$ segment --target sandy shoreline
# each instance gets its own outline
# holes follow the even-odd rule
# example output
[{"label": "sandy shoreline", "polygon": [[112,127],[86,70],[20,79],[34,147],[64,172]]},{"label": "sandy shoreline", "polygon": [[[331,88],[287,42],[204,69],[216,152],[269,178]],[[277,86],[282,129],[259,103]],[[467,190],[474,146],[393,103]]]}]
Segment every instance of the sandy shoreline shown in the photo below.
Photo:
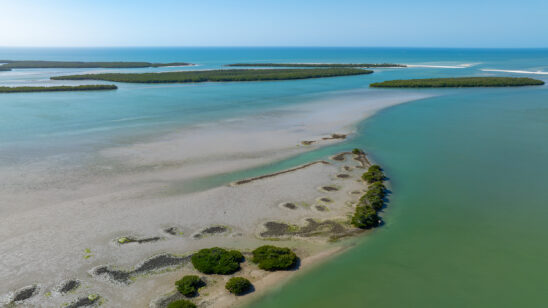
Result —
[{"label": "sandy shoreline", "polygon": [[[233,247],[247,251],[270,241],[264,237],[266,221],[283,222],[303,228],[309,224],[306,219],[330,220],[337,224],[346,221],[363,185],[358,179],[363,169],[358,168],[359,163],[348,158],[344,161],[331,161],[327,164],[316,164],[290,172],[235,186],[223,186],[189,194],[181,193],[180,183],[202,176],[209,176],[265,164],[336,142],[341,140],[324,139],[334,133],[351,134],[355,123],[383,108],[425,97],[421,94],[394,95],[380,90],[371,97],[356,95],[355,99],[329,100],[273,111],[260,117],[236,119],[201,125],[148,142],[114,147],[98,152],[88,166],[76,169],[63,166],[63,160],[28,166],[5,167],[1,169],[0,192],[4,197],[0,204],[3,215],[0,219],[0,277],[0,303],[5,303],[19,288],[37,284],[36,295],[26,300],[27,304],[39,303],[45,307],[56,307],[96,293],[111,307],[144,306],[164,289],[173,287],[173,277],[181,275],[177,271],[154,275],[150,280],[136,274],[128,285],[114,284],[89,274],[92,269],[102,266],[131,270],[153,256],[165,253],[184,255],[196,250],[213,246]],[[297,248],[305,256],[310,253],[302,246],[311,245],[319,252],[326,241],[311,236],[303,241],[289,235],[276,244]],[[63,296],[55,296],[50,292],[57,284],[68,279],[78,279],[83,285],[73,293]],[[265,280],[256,279],[258,295],[262,292],[258,286],[268,286],[289,274],[276,274]],[[121,236],[139,239],[160,238],[156,241],[120,245],[116,242]],[[211,226],[224,226],[227,232],[209,235],[202,232]],[[348,178],[337,178],[346,164],[349,168]],[[296,204],[296,210],[281,206],[287,201]],[[301,146],[302,140],[318,140],[310,146]],[[322,190],[324,186],[337,187],[334,191]]]}]

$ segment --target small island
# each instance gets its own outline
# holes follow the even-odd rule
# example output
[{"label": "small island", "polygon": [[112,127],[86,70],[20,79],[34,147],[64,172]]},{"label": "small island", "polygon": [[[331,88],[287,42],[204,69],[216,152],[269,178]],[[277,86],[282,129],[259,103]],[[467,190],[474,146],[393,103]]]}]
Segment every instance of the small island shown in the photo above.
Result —
[{"label": "small island", "polygon": [[303,68],[310,67],[345,67],[368,68],[397,68],[406,67],[406,65],[399,64],[383,63],[374,64],[368,63],[236,63],[227,65],[225,66],[240,67],[305,67]]},{"label": "small island", "polygon": [[0,93],[15,93],[38,92],[47,92],[70,91],[86,91],[109,90],[113,90],[117,89],[117,85],[81,85],[77,86],[37,86],[33,87],[29,86],[15,87],[0,87]]},{"label": "small island", "polygon": [[8,71],[12,69],[61,68],[138,68],[155,67],[178,66],[188,66],[193,64],[183,62],[161,63],[139,62],[91,62],[69,61],[50,61],[28,60],[21,61],[15,60],[0,60],[0,63],[5,63],[0,66],[0,71]]},{"label": "small island", "polygon": [[289,80],[302,79],[345,76],[371,74],[373,71],[355,68],[318,68],[314,69],[240,69],[197,71],[184,71],[172,72],[150,73],[116,73],[94,74],[71,75],[50,77],[53,80],[100,80],[116,82],[141,83],[187,83],[210,82],[255,81]]},{"label": "small island", "polygon": [[399,80],[393,80],[369,84],[371,87],[402,88],[431,88],[454,87],[512,87],[521,86],[544,85],[544,81],[525,77],[460,77],[456,78],[441,78],[421,79]]}]

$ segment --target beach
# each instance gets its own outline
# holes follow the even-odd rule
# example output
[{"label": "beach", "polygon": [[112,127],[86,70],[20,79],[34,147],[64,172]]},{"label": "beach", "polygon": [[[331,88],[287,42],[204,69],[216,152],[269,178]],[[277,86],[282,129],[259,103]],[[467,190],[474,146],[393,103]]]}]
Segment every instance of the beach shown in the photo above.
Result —
[{"label": "beach", "polygon": [[[277,244],[294,248],[303,259],[303,270],[311,260],[318,259],[327,251],[337,251],[328,240],[330,236],[353,236],[348,223],[349,215],[366,187],[360,179],[365,166],[348,155],[339,160],[318,161],[278,174],[268,175],[246,181],[199,187],[187,192],[186,186],[195,180],[263,165],[352,138],[356,123],[384,108],[428,96],[411,92],[394,94],[378,92],[364,93],[356,92],[339,99],[335,94],[329,99],[290,107],[276,108],[258,117],[241,117],[194,125],[143,141],[103,148],[87,157],[84,165],[67,162],[65,157],[54,156],[32,164],[3,166],[0,171],[3,175],[0,192],[4,197],[0,206],[4,214],[0,220],[0,247],[3,263],[0,275],[7,278],[0,282],[0,289],[9,291],[1,298],[6,303],[24,286],[36,286],[33,296],[24,301],[53,307],[95,294],[110,307],[145,306],[168,290],[173,290],[174,279],[189,269],[187,256],[198,249],[219,246],[249,251],[261,245],[271,243],[271,238],[282,238]],[[249,277],[256,282],[256,293],[293,273],[266,276],[247,264]],[[218,297],[213,294],[200,298],[216,308],[230,306],[239,302],[221,292]],[[268,222],[288,224],[308,231],[296,234],[280,234],[265,227]],[[62,296],[52,292],[62,281],[76,280],[82,285],[69,295]],[[113,280],[105,269],[121,269],[127,273],[127,280]],[[145,272],[135,271],[148,261],[159,266]],[[168,260],[159,256],[178,256]]]}]

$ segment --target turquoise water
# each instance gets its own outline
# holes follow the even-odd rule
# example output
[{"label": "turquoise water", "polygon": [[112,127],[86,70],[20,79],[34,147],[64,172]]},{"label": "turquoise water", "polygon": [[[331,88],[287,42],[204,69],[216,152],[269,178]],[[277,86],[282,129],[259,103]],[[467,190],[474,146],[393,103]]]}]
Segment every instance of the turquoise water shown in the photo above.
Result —
[{"label": "turquoise water", "polygon": [[[385,168],[390,178],[392,192],[389,207],[383,215],[386,223],[348,252],[279,288],[252,305],[256,307],[475,307],[544,307],[548,297],[548,248],[545,244],[548,236],[548,165],[545,160],[548,156],[548,86],[508,89],[471,89],[425,90],[439,96],[389,108],[360,124],[357,136],[343,143],[303,154],[274,164],[186,183],[189,191],[221,185],[238,178],[283,169],[354,147],[362,147]],[[200,65],[189,69],[212,68],[239,61],[292,62],[388,62],[435,65],[475,64],[463,69],[436,68],[385,69],[371,75],[297,81],[179,85],[140,85],[120,84],[118,91],[95,93],[42,93],[0,95],[0,166],[39,160],[51,155],[74,155],[169,132],[174,128],[235,117],[259,115],[278,107],[302,104],[327,96],[345,95],[346,91],[363,90],[366,96],[368,83],[386,79],[476,75],[527,76],[547,80],[548,76],[482,72],[484,68],[512,70],[548,71],[548,50],[515,50],[308,48],[192,48],[182,49],[0,49],[0,59],[188,61]],[[0,72],[0,83],[50,83],[46,77],[53,72]]]}]

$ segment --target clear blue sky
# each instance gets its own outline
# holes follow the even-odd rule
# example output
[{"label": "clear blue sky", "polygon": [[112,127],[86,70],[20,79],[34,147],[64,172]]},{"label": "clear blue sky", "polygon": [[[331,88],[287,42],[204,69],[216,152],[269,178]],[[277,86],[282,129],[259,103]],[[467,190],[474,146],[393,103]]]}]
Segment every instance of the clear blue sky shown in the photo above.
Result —
[{"label": "clear blue sky", "polygon": [[548,47],[548,0],[377,0],[315,0],[275,0],[271,1],[257,0],[158,0],[152,1],[128,0],[4,0],[1,5],[2,11],[0,21],[0,46],[384,46],[449,47]]}]

